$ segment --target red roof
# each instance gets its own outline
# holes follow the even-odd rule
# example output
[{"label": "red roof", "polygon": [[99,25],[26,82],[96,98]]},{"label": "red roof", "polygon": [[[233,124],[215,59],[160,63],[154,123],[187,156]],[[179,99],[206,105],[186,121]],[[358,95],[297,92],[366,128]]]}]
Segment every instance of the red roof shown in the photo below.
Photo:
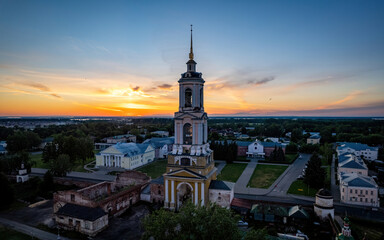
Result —
[{"label": "red roof", "polygon": [[245,199],[235,198],[234,198],[231,203],[231,206],[239,207],[244,208],[251,209],[252,206],[254,201]]}]

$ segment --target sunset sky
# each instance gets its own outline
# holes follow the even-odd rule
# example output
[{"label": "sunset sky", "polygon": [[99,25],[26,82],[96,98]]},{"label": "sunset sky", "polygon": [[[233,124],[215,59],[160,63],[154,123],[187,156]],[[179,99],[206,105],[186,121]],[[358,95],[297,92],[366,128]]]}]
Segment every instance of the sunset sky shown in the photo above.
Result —
[{"label": "sunset sky", "polygon": [[185,72],[189,49],[190,23],[194,26],[194,49],[197,71],[202,72],[205,80],[205,110],[211,116],[219,115],[290,116],[384,116],[384,1],[323,1],[159,1],[60,1],[0,0],[0,116],[149,116],[171,116],[178,108],[178,81],[181,73]]}]

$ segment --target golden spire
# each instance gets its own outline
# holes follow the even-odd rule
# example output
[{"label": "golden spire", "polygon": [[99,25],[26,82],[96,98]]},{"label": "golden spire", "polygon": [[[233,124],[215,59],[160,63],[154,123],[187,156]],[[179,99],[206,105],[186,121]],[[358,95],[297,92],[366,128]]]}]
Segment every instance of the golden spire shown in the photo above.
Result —
[{"label": "golden spire", "polygon": [[192,60],[194,59],[193,49],[192,34],[192,30],[193,32],[192,27],[194,25],[191,25],[191,44],[190,48],[189,59]]}]

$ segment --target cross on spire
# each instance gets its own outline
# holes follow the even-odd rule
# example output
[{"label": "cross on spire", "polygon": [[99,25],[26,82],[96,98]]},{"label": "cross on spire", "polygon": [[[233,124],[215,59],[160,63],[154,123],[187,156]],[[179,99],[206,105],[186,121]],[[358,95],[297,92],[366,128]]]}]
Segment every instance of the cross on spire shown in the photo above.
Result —
[{"label": "cross on spire", "polygon": [[193,28],[192,30],[193,25],[191,23],[190,27],[191,25],[191,44],[190,48],[189,59],[192,60],[194,59],[193,49],[193,45],[192,34]]}]

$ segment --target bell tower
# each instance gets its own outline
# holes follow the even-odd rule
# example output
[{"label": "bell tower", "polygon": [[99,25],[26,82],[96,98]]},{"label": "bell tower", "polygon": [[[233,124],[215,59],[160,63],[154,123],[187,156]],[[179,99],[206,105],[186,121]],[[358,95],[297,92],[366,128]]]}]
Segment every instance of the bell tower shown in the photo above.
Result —
[{"label": "bell tower", "polygon": [[189,200],[196,204],[205,205],[209,199],[208,189],[211,181],[216,179],[216,170],[213,159],[213,151],[209,148],[208,139],[208,127],[207,123],[208,117],[204,110],[204,80],[201,73],[196,71],[197,64],[194,60],[192,32],[192,24],[191,27],[191,43],[189,57],[187,64],[187,71],[181,74],[179,81],[179,111],[174,113],[175,133],[175,142],[172,153],[168,155],[168,161],[166,173],[164,174],[165,194],[164,208],[177,209],[186,201]]}]

